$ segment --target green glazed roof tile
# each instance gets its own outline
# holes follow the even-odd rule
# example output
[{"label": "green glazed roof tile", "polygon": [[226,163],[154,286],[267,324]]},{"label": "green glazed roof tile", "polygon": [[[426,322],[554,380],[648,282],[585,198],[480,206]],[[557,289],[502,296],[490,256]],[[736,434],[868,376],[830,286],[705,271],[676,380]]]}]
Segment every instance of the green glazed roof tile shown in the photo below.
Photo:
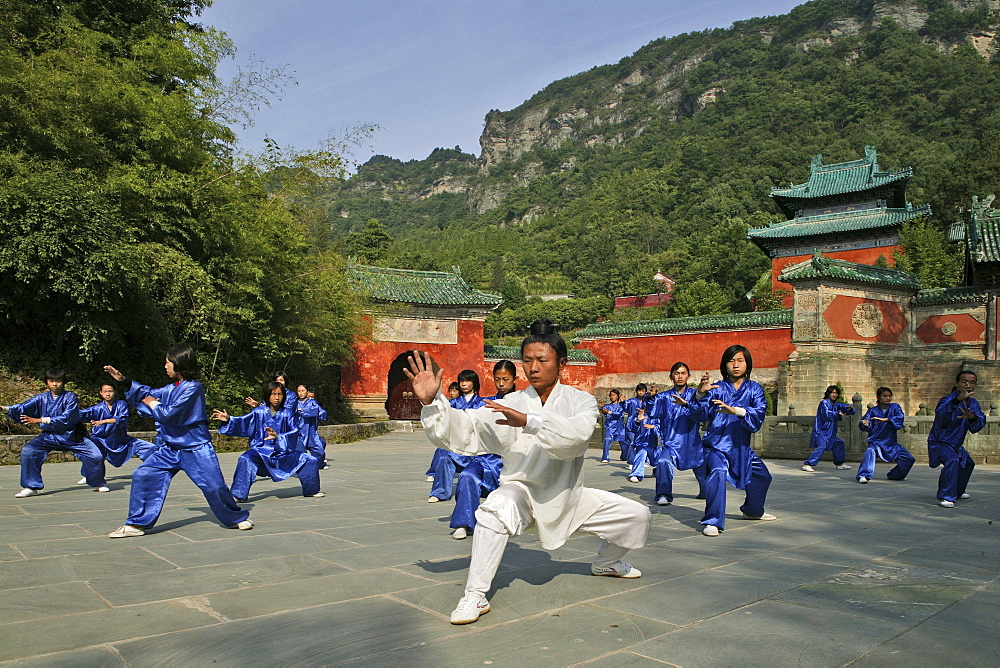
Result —
[{"label": "green glazed roof tile", "polygon": [[956,287],[954,288],[942,288],[923,290],[917,293],[912,302],[912,306],[927,306],[976,303],[985,303],[989,297],[986,290],[976,287]]},{"label": "green glazed roof tile", "polygon": [[605,322],[592,324],[579,331],[573,341],[574,344],[584,339],[665,334],[679,332],[724,329],[736,330],[741,329],[775,328],[790,327],[792,323],[792,309],[705,316],[682,317],[664,319],[621,322]]},{"label": "green glazed roof tile", "polygon": [[347,267],[347,276],[353,287],[374,301],[406,303],[416,305],[497,307],[503,299],[498,295],[482,292],[472,288],[463,280],[457,267],[453,268],[453,272],[438,272],[409,270],[352,264]]},{"label": "green glazed roof tile", "polygon": [[921,286],[919,280],[915,275],[896,269],[879,267],[826,257],[818,253],[810,259],[785,268],[779,276],[780,281],[791,283],[801,280],[826,278],[871,285],[877,285],[918,291]]},{"label": "green glazed roof tile", "polygon": [[748,239],[755,240],[818,236],[838,233],[898,226],[919,216],[931,214],[930,204],[917,207],[860,209],[852,211],[843,211],[826,214],[799,217],[786,221],[770,224],[766,227],[748,230]]},{"label": "green glazed roof tile", "polygon": [[[505,359],[517,362],[521,359],[521,349],[516,346],[504,346],[484,345],[484,357],[487,359]],[[568,359],[572,362],[598,362],[597,358],[588,350],[568,349]]]},{"label": "green glazed roof tile", "polygon": [[968,244],[969,256],[974,264],[994,262],[1000,261],[1000,211],[991,208],[995,197],[991,195],[980,201],[974,197],[972,209],[973,213],[966,238]]},{"label": "green glazed roof tile", "polygon": [[912,177],[912,168],[895,171],[880,171],[877,161],[877,153],[873,147],[865,146],[866,155],[864,159],[826,165],[822,165],[822,155],[815,156],[812,162],[809,180],[805,184],[791,185],[786,188],[771,188],[771,196],[781,198],[814,198],[867,190]]}]

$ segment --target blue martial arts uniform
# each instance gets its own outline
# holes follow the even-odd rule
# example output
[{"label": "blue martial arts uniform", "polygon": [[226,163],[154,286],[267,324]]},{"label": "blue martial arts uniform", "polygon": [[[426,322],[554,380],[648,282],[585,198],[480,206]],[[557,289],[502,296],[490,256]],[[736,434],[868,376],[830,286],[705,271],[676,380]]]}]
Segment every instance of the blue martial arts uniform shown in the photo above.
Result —
[{"label": "blue martial arts uniform", "polygon": [[[896,461],[896,466],[886,473],[889,480],[904,480],[915,460],[909,451],[897,442],[897,431],[904,427],[904,414],[899,404],[890,403],[886,410],[876,404],[866,412],[859,424],[859,430],[868,433],[868,445],[856,475],[856,479],[864,478],[872,479],[875,469],[876,456],[884,462]],[[872,420],[876,417],[889,419],[888,421]],[[870,421],[868,427],[863,424],[864,420]]]},{"label": "blue martial arts uniform", "polygon": [[648,414],[648,406],[645,397],[634,396],[624,401],[624,419],[625,431],[624,435],[625,441],[620,443],[621,450],[620,459],[631,462],[631,450],[636,434],[630,427],[638,413],[639,409],[645,409]]},{"label": "blue martial arts uniform", "polygon": [[[659,422],[660,447],[654,452],[653,463],[656,481],[655,498],[666,496],[669,501],[673,501],[672,484],[675,470],[692,470],[699,484],[699,492],[696,498],[705,499],[704,487],[706,474],[704,463],[705,459],[698,419],[692,415],[691,403],[694,398],[696,390],[692,387],[686,387],[678,394],[674,388],[657,395],[650,415]],[[675,395],[689,402],[688,406],[679,405],[672,400]]]},{"label": "blue martial arts uniform", "polygon": [[[499,480],[503,467],[502,456],[492,453],[472,456],[468,465],[459,471],[455,492],[455,508],[452,514],[449,526],[453,529],[464,527],[471,533],[475,530],[477,523],[475,516],[482,499],[486,497],[499,486]],[[485,400],[498,401],[503,395],[498,394],[491,397],[485,397],[479,402],[479,406],[472,406],[469,401],[466,409],[485,405]]]},{"label": "blue martial arts uniform", "polygon": [[[620,401],[619,402],[606,404],[601,408],[603,417],[604,435],[602,461],[608,461],[610,456],[610,447],[612,442],[618,442],[620,449],[624,450],[625,446],[624,403]],[[602,411],[608,411],[606,414]]]},{"label": "blue martial arts uniform", "polygon": [[[155,419],[158,428],[157,447],[133,473],[130,493],[128,525],[146,528],[154,525],[159,518],[172,477],[182,469],[202,491],[212,511],[223,525],[232,527],[249,518],[249,512],[239,507],[224,478],[211,439],[207,419],[204,388],[198,381],[183,380],[154,390],[133,380],[125,398],[140,416]],[[161,403],[151,408],[141,400],[149,395]]]},{"label": "blue martial arts uniform", "polygon": [[127,428],[129,409],[126,401],[119,399],[109,405],[105,400],[80,411],[81,422],[90,422],[115,418],[115,423],[107,423],[93,426],[89,438],[98,448],[106,461],[119,468],[135,455],[144,460],[156,446],[152,443],[128,435]]},{"label": "blue martial arts uniform", "polygon": [[[456,473],[460,472],[472,462],[472,456],[461,455],[442,448],[437,448],[432,459],[434,481],[429,496],[435,497],[445,501],[451,499],[453,494],[454,480]],[[485,405],[482,397],[475,393],[471,393],[449,401],[450,406],[459,410],[466,410],[479,408]]]},{"label": "blue martial arts uniform", "polygon": [[70,451],[81,461],[88,486],[100,487],[105,485],[103,458],[97,446],[86,439],[79,438],[75,432],[80,422],[77,394],[64,390],[56,396],[47,390],[22,403],[8,407],[8,417],[17,423],[22,415],[35,418],[48,418],[49,422],[37,424],[42,432],[23,446],[20,456],[21,471],[20,482],[22,488],[40,490],[44,488],[41,473],[42,464],[52,451]]},{"label": "blue martial arts uniform", "polygon": [[326,460],[325,443],[318,435],[318,426],[320,419],[320,415],[325,413],[313,398],[298,399],[294,412],[297,425],[300,448],[312,455],[319,461],[321,467]]},{"label": "blue martial arts uniform", "polygon": [[[986,419],[977,400],[971,397],[962,402],[957,402],[958,390],[940,399],[935,410],[935,419],[928,437],[929,464],[931,468],[944,465],[939,477],[937,496],[938,500],[955,502],[965,492],[975,464],[963,445],[967,433],[977,433],[985,427]],[[961,418],[963,406],[974,415],[972,419]]]},{"label": "blue martial arts uniform", "polygon": [[846,453],[845,444],[838,434],[838,427],[843,415],[850,415],[856,413],[853,405],[832,401],[828,398],[824,398],[818,405],[816,416],[812,431],[810,445],[814,450],[804,463],[804,465],[814,466],[818,464],[824,452],[828,450],[832,451],[834,464],[840,467],[846,460]]},{"label": "blue martial arts uniform", "polygon": [[[239,457],[233,477],[232,492],[238,501],[245,501],[258,475],[267,475],[276,483],[298,474],[302,488],[303,496],[312,496],[320,491],[319,470],[319,460],[314,456],[298,448],[300,436],[296,417],[285,410],[273,411],[265,404],[261,404],[245,415],[232,417],[220,427],[219,434],[249,438],[249,449]],[[268,426],[278,434],[276,438],[266,439]]]},{"label": "blue martial arts uniform", "polygon": [[[706,473],[705,487],[706,499],[706,512],[700,524],[716,526],[720,531],[724,529],[726,502],[726,482],[746,492],[745,502],[740,509],[746,516],[759,517],[764,516],[764,507],[771,476],[765,464],[750,447],[751,435],[762,427],[766,411],[766,400],[762,386],[754,381],[745,378],[737,390],[729,379],[716,382],[717,389],[712,390],[699,400],[695,394],[692,404],[692,417],[698,421],[709,421],[702,442],[704,449]],[[740,407],[746,410],[745,416],[729,415],[719,411],[712,402],[717,399],[732,407]]]},{"label": "blue martial arts uniform", "polygon": [[635,434],[632,447],[631,458],[632,469],[630,473],[630,477],[636,477],[642,480],[647,462],[654,462],[654,452],[658,449],[658,421],[648,416],[641,419],[637,417],[632,420],[632,428]]}]

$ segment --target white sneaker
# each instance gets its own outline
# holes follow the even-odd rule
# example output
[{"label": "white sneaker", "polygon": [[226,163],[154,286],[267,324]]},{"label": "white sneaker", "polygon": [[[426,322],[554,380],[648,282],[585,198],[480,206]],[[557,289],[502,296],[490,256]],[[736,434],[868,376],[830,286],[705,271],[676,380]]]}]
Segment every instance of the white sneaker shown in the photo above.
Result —
[{"label": "white sneaker", "polygon": [[951,508],[955,507],[955,503],[951,501],[944,500],[940,500],[942,501],[939,501],[938,505],[945,508]]},{"label": "white sneaker", "polygon": [[861,484],[865,484],[869,482],[869,479],[863,476],[858,478],[857,477],[857,482]]},{"label": "white sneaker", "polygon": [[441,499],[437,497],[433,496],[432,496],[428,498],[428,503],[436,503],[441,501]]},{"label": "white sneaker", "polygon": [[235,528],[239,530],[250,530],[254,528],[253,522],[248,519],[238,523]]},{"label": "white sneaker", "polygon": [[603,459],[599,461],[602,463],[610,463],[610,460],[608,459]]},{"label": "white sneaker", "polygon": [[24,498],[36,495],[38,494],[37,490],[29,488],[23,488],[19,493],[15,494],[15,498]]},{"label": "white sneaker", "polygon": [[713,537],[717,537],[720,533],[718,527],[711,525],[705,525],[702,531],[703,535]]},{"label": "white sneaker", "polygon": [[311,495],[305,495],[309,498],[323,498],[327,495],[323,492],[321,491]]},{"label": "white sneaker", "polygon": [[670,505],[670,501],[666,495],[661,495],[656,498],[656,504],[663,506]]},{"label": "white sneaker", "polygon": [[641,577],[641,572],[627,563],[619,560],[609,565],[600,567],[592,565],[591,570],[592,575],[599,576],[608,576],[632,579]]},{"label": "white sneaker", "polygon": [[457,607],[451,614],[450,620],[452,624],[459,625],[472,623],[478,620],[480,616],[490,611],[490,604],[486,599],[479,595],[465,595],[459,602]]},{"label": "white sneaker", "polygon": [[468,534],[466,529],[463,527],[459,527],[455,529],[452,535],[453,539],[459,540],[467,538]]},{"label": "white sneaker", "polygon": [[800,468],[804,471],[811,472],[815,472],[815,470],[811,465],[805,464]]},{"label": "white sneaker", "polygon": [[435,479],[433,475],[429,475],[427,476],[426,477],[426,482],[434,482],[434,478]]},{"label": "white sneaker", "polygon": [[962,493],[958,498],[963,500],[968,499],[970,498],[970,494],[966,493]]},{"label": "white sneaker", "polygon": [[773,515],[765,512],[761,516],[757,517],[748,515],[745,513],[743,513],[743,520],[768,521],[772,521],[778,519]]},{"label": "white sneaker", "polygon": [[628,478],[629,482],[635,483],[639,483],[640,479],[636,476],[631,476]]},{"label": "white sneaker", "polygon": [[837,465],[835,468],[838,470],[847,470],[851,468],[851,466],[850,466],[845,463],[846,464]]},{"label": "white sneaker", "polygon": [[86,485],[87,483],[87,479],[84,477],[75,483],[78,485]]},{"label": "white sneaker", "polygon": [[110,488],[106,486],[101,486],[95,489],[97,490],[95,491],[103,493],[110,492]]},{"label": "white sneaker", "polygon": [[109,534],[109,538],[113,538],[136,537],[144,535],[144,530],[138,527],[130,525],[124,525]]}]

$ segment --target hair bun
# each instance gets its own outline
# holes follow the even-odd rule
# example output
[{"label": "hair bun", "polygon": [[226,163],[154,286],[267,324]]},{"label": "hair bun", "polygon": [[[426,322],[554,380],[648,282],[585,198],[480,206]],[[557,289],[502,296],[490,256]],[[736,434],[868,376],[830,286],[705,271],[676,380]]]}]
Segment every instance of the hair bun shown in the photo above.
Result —
[{"label": "hair bun", "polygon": [[557,326],[548,319],[538,319],[531,324],[529,330],[531,335],[536,336],[546,336],[557,332]]}]

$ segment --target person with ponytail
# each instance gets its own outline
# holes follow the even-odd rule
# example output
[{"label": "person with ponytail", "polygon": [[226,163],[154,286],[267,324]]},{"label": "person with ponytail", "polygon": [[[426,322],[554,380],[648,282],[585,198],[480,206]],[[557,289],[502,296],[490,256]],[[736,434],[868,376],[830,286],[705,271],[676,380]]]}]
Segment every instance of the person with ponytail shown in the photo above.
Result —
[{"label": "person with ponytail", "polygon": [[464,595],[451,615],[452,624],[472,624],[491,609],[486,597],[510,536],[519,535],[535,524],[542,547],[551,551],[563,545],[574,531],[583,530],[604,539],[591,566],[592,575],[637,578],[642,573],[621,559],[629,550],[645,546],[651,516],[646,506],[613,493],[582,486],[585,457],[599,411],[594,396],[559,382],[559,376],[569,360],[566,344],[548,319],[534,322],[521,345],[522,368],[530,386],[474,410],[462,411],[451,408],[441,392],[442,371],[434,372],[434,362],[427,352],[414,351],[404,371],[422,405],[421,418],[423,428],[433,444],[466,455],[499,454],[505,463],[499,485],[476,510],[477,527],[473,539],[470,567]]},{"label": "person with ponytail", "polygon": [[651,415],[659,423],[660,447],[654,452],[653,463],[656,481],[654,498],[657,505],[669,505],[673,500],[673,483],[675,470],[692,470],[698,482],[699,488],[698,499],[705,499],[704,483],[705,479],[704,454],[698,420],[693,417],[690,403],[695,395],[695,388],[689,387],[690,369],[685,362],[676,362],[669,373],[674,385],[671,389],[656,395]]},{"label": "person with ponytail", "polygon": [[621,399],[621,393],[616,389],[609,390],[608,403],[600,408],[600,412],[604,415],[603,430],[603,449],[601,463],[610,463],[610,448],[612,443],[617,442],[623,451],[626,447],[624,441],[625,437],[624,416],[624,404]]},{"label": "person with ponytail", "polygon": [[[433,503],[450,500],[453,494],[455,476],[460,473],[472,463],[472,457],[458,454],[443,448],[438,448],[434,454],[430,471],[433,478],[433,483],[428,502]],[[449,405],[458,410],[468,410],[478,408],[484,405],[484,399],[479,395],[480,385],[480,377],[474,370],[466,369],[459,373],[457,382],[460,393],[458,397],[450,399]]]}]

